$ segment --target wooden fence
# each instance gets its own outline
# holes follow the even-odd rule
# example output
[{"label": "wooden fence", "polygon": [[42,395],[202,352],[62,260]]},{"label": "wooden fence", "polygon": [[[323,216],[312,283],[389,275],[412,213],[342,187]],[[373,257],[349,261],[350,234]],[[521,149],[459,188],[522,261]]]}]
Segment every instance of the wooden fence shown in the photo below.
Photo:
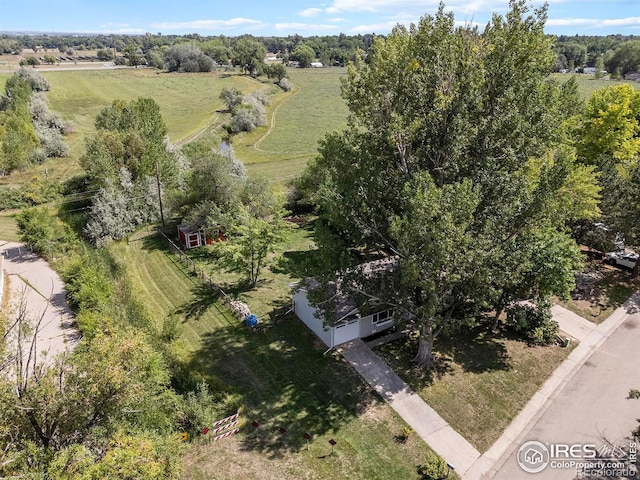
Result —
[{"label": "wooden fence", "polygon": [[219,296],[224,305],[228,307],[233,312],[231,304],[232,300],[216,282],[206,273],[202,267],[195,262],[172,240],[163,232],[158,228],[158,233],[165,239],[173,253],[177,255],[181,263],[192,273],[205,284],[209,286],[214,293]]},{"label": "wooden fence", "polygon": [[[195,262],[172,240],[163,232],[158,227],[158,232],[161,236],[168,244],[171,250],[185,267],[213,291],[220,299],[225,306],[239,319],[244,319],[247,314],[251,313],[249,307],[245,304],[241,302],[233,300],[210,276],[202,267]],[[263,316],[267,315],[273,320],[277,317],[284,316],[290,307],[283,306],[277,307]]]}]

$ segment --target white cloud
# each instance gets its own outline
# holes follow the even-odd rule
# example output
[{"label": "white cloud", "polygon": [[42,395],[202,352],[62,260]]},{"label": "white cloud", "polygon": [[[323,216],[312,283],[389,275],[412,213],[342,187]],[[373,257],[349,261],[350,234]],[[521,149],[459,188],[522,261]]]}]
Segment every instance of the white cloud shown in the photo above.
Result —
[{"label": "white cloud", "polygon": [[228,20],[196,20],[184,22],[163,22],[153,23],[152,26],[155,29],[170,30],[189,30],[198,31],[209,30],[230,29],[238,27],[255,27],[264,25],[262,21],[244,18],[233,18]]},{"label": "white cloud", "polygon": [[[408,10],[421,15],[425,13],[434,13],[438,8],[440,0],[424,0],[420,2],[416,2],[413,0],[334,0],[332,5],[325,10],[329,13],[346,12],[385,12],[390,13],[397,12],[399,9]],[[445,11],[452,11],[458,13],[468,14],[476,12],[488,13],[505,10],[507,6],[507,0],[449,0],[445,2]]]},{"label": "white cloud", "polygon": [[341,22],[346,22],[347,20],[346,18],[338,17],[333,17],[335,18],[330,18],[328,19],[329,21],[338,23]]},{"label": "white cloud", "polygon": [[106,32],[124,34],[143,34],[147,31],[141,28],[137,28],[133,27],[126,23],[108,23],[100,25],[100,31],[95,33],[102,33]]},{"label": "white cloud", "polygon": [[127,28],[131,26],[127,23],[105,23],[107,24],[103,24],[99,27],[104,28]]},{"label": "white cloud", "polygon": [[310,24],[302,23],[293,22],[289,23],[277,23],[275,26],[278,31],[333,31],[338,29],[337,25],[317,24]]},{"label": "white cloud", "polygon": [[117,30],[117,33],[124,34],[141,34],[146,33],[146,30],[139,28],[121,28]]},{"label": "white cloud", "polygon": [[398,23],[407,25],[411,22],[401,22],[394,20],[372,24],[359,25],[354,27],[350,29],[351,32],[356,33],[376,33],[385,34],[390,32]]},{"label": "white cloud", "polygon": [[640,28],[640,17],[626,17],[628,18],[612,19],[599,19],[571,18],[549,19],[546,24],[548,26],[582,26],[595,28],[618,27],[623,27]]},{"label": "white cloud", "polygon": [[322,9],[320,8],[307,8],[307,9],[300,11],[299,14],[300,16],[310,18],[310,17],[314,17],[322,13]]}]

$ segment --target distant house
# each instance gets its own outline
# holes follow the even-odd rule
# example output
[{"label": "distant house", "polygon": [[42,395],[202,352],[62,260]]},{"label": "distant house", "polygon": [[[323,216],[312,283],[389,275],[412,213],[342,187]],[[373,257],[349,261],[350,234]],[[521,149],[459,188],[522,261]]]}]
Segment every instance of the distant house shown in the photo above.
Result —
[{"label": "distant house", "polygon": [[640,82],[640,73],[638,72],[629,72],[624,75],[624,79],[630,81]]},{"label": "distant house", "polygon": [[586,74],[596,74],[597,70],[595,67],[586,67],[583,69],[583,73]]},{"label": "distant house", "polygon": [[309,65],[313,68],[322,68],[324,67],[323,63],[319,62],[313,62]]},{"label": "distant house", "polygon": [[[333,314],[335,321],[332,325],[328,325],[320,308],[313,306],[308,297],[309,291],[318,287],[318,283],[313,280],[308,280],[304,286],[292,285],[294,292],[292,298],[292,309],[301,321],[322,340],[329,349],[357,338],[363,338],[387,330],[394,325],[394,312],[386,306],[369,306],[367,311],[363,313],[357,306],[352,296],[347,293],[338,285],[336,294],[332,296],[333,306]],[[383,259],[364,264],[361,269],[364,275],[374,275],[381,271],[389,271],[396,264],[394,259]]]}]

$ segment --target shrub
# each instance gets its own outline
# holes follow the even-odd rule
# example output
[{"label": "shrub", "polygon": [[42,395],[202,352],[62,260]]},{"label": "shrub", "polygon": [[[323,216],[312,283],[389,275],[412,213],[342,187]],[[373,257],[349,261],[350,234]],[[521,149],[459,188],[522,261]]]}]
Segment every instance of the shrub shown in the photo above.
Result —
[{"label": "shrub", "polygon": [[77,238],[66,224],[62,223],[52,210],[48,208],[39,207],[23,210],[15,216],[21,235],[21,240],[25,243],[33,246],[34,250],[47,259],[64,254],[71,245],[75,244]]},{"label": "shrub", "polygon": [[245,131],[250,132],[256,128],[255,117],[254,113],[248,108],[240,107],[235,112],[231,120],[230,126],[232,131],[235,132]]},{"label": "shrub", "polygon": [[264,106],[267,102],[266,98],[260,94],[255,95],[248,95],[243,98],[242,104],[234,108],[233,115],[231,121],[231,128],[233,132],[246,131],[250,132],[258,126],[262,126],[266,124],[266,112]]},{"label": "shrub", "polygon": [[293,87],[293,83],[290,80],[286,78],[282,78],[279,82],[278,84],[282,90],[289,92]]},{"label": "shrub", "polygon": [[558,333],[559,327],[557,322],[552,319],[551,308],[551,304],[549,300],[543,299],[536,299],[533,304],[527,303],[528,304],[520,303],[513,305],[507,309],[507,328],[520,336],[532,344],[537,345],[546,345],[552,343],[555,339]]},{"label": "shrub", "polygon": [[28,158],[28,162],[31,164],[43,164],[47,157],[46,150],[43,148],[37,148],[30,154]]},{"label": "shrub", "polygon": [[[45,157],[66,157],[69,152],[69,146],[65,143],[59,130],[38,124],[36,124],[36,133],[40,140]],[[43,163],[41,161],[36,163]]]},{"label": "shrub", "polygon": [[444,459],[433,453],[429,453],[424,464],[418,466],[418,472],[423,480],[440,480],[446,478],[449,472],[449,469]]},{"label": "shrub", "polygon": [[48,81],[38,72],[32,69],[21,67],[17,72],[17,76],[25,80],[30,84],[33,91],[36,92],[42,92],[50,90],[50,85]]}]

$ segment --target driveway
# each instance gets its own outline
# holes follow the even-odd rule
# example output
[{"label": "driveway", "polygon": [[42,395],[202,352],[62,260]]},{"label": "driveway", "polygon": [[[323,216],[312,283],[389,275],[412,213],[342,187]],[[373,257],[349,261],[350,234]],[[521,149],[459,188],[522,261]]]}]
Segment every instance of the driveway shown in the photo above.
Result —
[{"label": "driveway", "polygon": [[7,275],[8,287],[5,291],[9,293],[9,319],[10,325],[17,317],[21,302],[25,305],[27,318],[33,322],[42,318],[41,325],[36,337],[38,353],[46,352],[48,359],[68,349],[73,349],[79,340],[79,333],[74,324],[74,319],[66,300],[66,292],[64,284],[59,276],[46,261],[31,252],[28,247],[21,243],[9,242],[0,244],[0,253],[3,258],[3,268]]}]

